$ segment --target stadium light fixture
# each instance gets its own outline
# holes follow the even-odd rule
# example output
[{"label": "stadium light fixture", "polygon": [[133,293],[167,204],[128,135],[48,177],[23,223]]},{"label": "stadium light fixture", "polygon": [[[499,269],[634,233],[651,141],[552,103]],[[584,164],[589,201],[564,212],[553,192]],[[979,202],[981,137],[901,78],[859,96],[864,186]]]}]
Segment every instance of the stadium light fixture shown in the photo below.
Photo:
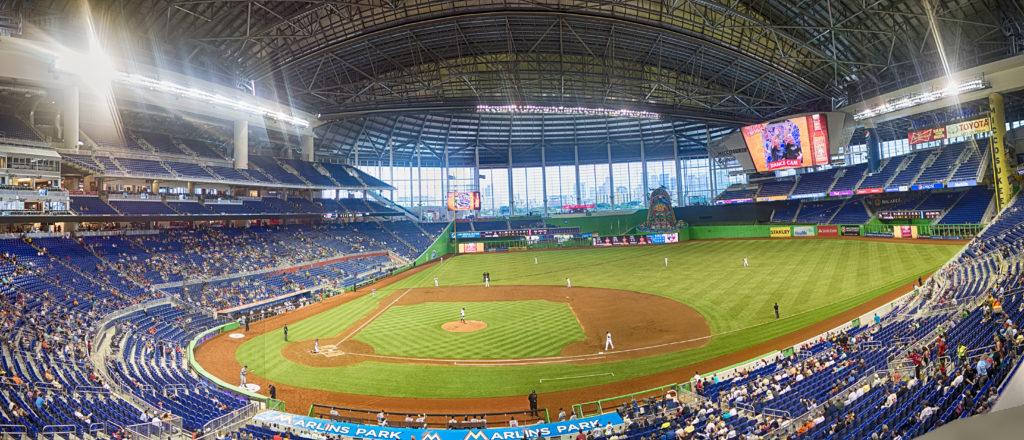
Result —
[{"label": "stadium light fixture", "polygon": [[259,116],[265,117],[284,122],[302,128],[308,128],[310,125],[309,121],[270,108],[252,104],[245,101],[231,98],[178,84],[141,75],[120,72],[117,79],[120,83],[176,95],[189,99],[193,99]]},{"label": "stadium light fixture", "polygon": [[618,117],[640,119],[660,119],[660,114],[646,111],[581,107],[547,106],[521,105],[503,105],[499,106],[483,105],[478,105],[476,109],[478,113],[531,114],[549,114],[558,115],[581,116]]},{"label": "stadium light fixture", "polygon": [[858,121],[937,101],[949,97],[954,97],[967,93],[989,88],[992,85],[981,76],[958,83],[949,83],[943,88],[904,96],[892,99],[876,107],[867,109],[854,115],[854,119]]}]

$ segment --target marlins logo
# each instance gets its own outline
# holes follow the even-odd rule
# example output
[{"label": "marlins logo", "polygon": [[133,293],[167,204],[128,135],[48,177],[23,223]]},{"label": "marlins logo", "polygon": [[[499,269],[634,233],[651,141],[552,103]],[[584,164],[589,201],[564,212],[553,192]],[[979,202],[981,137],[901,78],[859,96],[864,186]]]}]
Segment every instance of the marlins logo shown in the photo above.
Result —
[{"label": "marlins logo", "polygon": [[466,434],[463,440],[488,440],[489,438],[485,433],[478,431],[469,430]]},{"label": "marlins logo", "polygon": [[285,425],[290,425],[293,423],[295,416],[292,414],[275,411],[267,411],[263,413],[258,415],[257,418],[258,420],[269,423],[275,423]]}]

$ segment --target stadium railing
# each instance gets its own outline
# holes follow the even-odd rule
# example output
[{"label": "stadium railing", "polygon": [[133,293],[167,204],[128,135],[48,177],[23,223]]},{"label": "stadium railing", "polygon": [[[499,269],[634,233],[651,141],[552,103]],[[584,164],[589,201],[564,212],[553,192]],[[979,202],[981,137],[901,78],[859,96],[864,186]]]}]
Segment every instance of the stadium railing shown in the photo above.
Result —
[{"label": "stadium railing", "polygon": [[817,416],[826,406],[839,402],[845,401],[848,397],[851,391],[859,389],[881,377],[887,381],[889,378],[884,370],[874,370],[866,373],[864,377],[831,397],[819,405],[792,419],[787,422],[783,422],[778,429],[763,437],[776,439],[789,438],[789,436],[795,434],[800,427]]},{"label": "stadium railing", "polygon": [[196,359],[194,353],[197,346],[217,335],[229,331],[234,330],[240,327],[239,322],[231,322],[209,329],[198,334],[189,342],[187,351],[188,363],[191,368],[202,378],[209,381],[220,388],[229,390],[239,394],[251,400],[264,404],[267,409],[285,411],[285,402],[281,400],[275,399],[256,393],[244,388],[227,383],[216,376],[207,372]]},{"label": "stadium railing", "polygon": [[[453,418],[460,420],[456,429],[478,429],[486,426],[506,426],[512,417],[517,417],[517,421],[524,426],[536,423],[550,423],[549,411],[545,408],[538,408],[536,417],[533,411],[529,410],[500,412],[446,413],[426,413],[386,412],[386,416],[398,416],[399,420],[387,418],[388,426],[397,427],[419,427],[423,424],[403,421],[407,415],[413,418],[424,416],[427,427],[442,428],[447,428],[449,420]],[[312,417],[359,424],[367,424],[372,425],[377,423],[377,415],[379,410],[372,410],[343,407],[315,403],[310,406],[307,416]],[[485,422],[460,422],[463,417],[490,418]]]},{"label": "stadium railing", "polygon": [[260,404],[256,402],[250,402],[248,405],[218,417],[206,423],[201,430],[203,434],[193,439],[196,440],[207,440],[219,438],[225,433],[233,431],[248,423],[257,414],[261,411]]},{"label": "stadium railing", "polygon": [[0,436],[5,438],[12,437],[22,437],[28,434],[27,428],[25,425],[11,424],[0,424]]},{"label": "stadium railing", "polygon": [[603,414],[608,410],[612,410],[623,403],[627,403],[638,397],[640,398],[659,397],[663,396],[670,390],[690,392],[690,385],[686,383],[684,384],[670,384],[622,395],[577,404],[572,407],[572,411],[580,418]]},{"label": "stadium railing", "polygon": [[[149,308],[173,303],[170,298],[162,298],[129,306],[106,315],[93,326],[92,346],[96,348],[90,356],[94,369],[101,378],[109,391],[118,397],[129,402],[138,408],[142,408],[153,414],[158,414],[166,412],[140,398],[109,376],[104,358],[107,354],[103,344],[109,329],[113,326],[116,321],[133,313]],[[172,419],[165,421],[166,425],[177,428],[177,432],[182,432],[183,419],[175,415]]]},{"label": "stadium railing", "polygon": [[[957,224],[923,225],[916,225],[919,238],[947,239],[966,240],[974,237],[981,233],[985,226],[982,224]],[[883,235],[891,237],[895,227],[901,225],[885,224],[866,224],[860,226],[862,236]]]}]

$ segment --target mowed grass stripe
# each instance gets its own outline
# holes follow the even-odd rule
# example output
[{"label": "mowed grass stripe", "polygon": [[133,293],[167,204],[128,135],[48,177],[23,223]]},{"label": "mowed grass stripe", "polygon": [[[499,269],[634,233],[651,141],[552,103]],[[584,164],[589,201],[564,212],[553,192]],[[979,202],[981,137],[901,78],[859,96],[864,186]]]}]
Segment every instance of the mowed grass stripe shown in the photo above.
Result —
[{"label": "mowed grass stripe", "polygon": [[[585,338],[576,320],[566,304],[539,300],[512,302],[505,301],[460,303],[448,302],[432,302],[392,307],[372,322],[355,336],[356,340],[373,346],[377,354],[392,356],[459,359],[499,359],[550,356],[556,356],[565,345]],[[458,321],[460,307],[467,307],[467,319],[484,321],[489,327],[472,333],[457,333],[445,331],[441,327],[445,322]]]},{"label": "mowed grass stripe", "polygon": [[[461,256],[399,281],[377,298],[411,287],[431,287],[436,273],[442,286],[480,284],[480,272],[489,271],[495,284],[564,285],[564,278],[571,275],[574,285],[624,289],[660,295],[692,306],[706,318],[715,336],[706,347],[625,361],[576,365],[553,364],[530,366],[488,367],[441,366],[367,362],[341,367],[311,367],[287,361],[279,354],[283,343],[279,332],[254,338],[239,349],[235,356],[259,375],[281,383],[310,388],[375,395],[415,397],[475,397],[525,395],[535,386],[539,393],[623,380],[647,375],[727,354],[802,328],[867,301],[915,279],[919,275],[937,268],[961,248],[950,243],[908,244],[860,240],[793,240],[745,240],[689,242],[677,245],[650,247],[574,250]],[[347,323],[369,315],[380,299],[364,304],[358,300],[335,309],[291,325],[293,338],[332,337]],[[582,384],[570,380],[539,383],[537,379],[614,372],[615,376],[596,376]],[[457,319],[457,309],[448,308],[436,315],[447,320]],[[466,353],[496,353],[493,349],[463,346]],[[778,301],[784,318],[776,322],[771,306]],[[542,337],[517,337],[537,345],[547,341]],[[499,350],[506,355],[519,349],[507,342]],[[752,268],[741,268],[742,257],[750,258]],[[664,268],[663,257],[670,258],[670,268]],[[471,307],[470,319],[477,319]]]}]

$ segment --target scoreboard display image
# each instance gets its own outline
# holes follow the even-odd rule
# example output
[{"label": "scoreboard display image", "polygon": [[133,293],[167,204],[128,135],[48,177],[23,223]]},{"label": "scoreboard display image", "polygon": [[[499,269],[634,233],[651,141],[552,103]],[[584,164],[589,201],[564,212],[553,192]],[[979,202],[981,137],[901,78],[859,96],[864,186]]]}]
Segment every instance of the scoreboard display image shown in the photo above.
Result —
[{"label": "scoreboard display image", "polygon": [[450,211],[478,211],[481,207],[481,199],[480,192],[476,191],[453,191],[448,193],[447,198],[447,209]]}]

